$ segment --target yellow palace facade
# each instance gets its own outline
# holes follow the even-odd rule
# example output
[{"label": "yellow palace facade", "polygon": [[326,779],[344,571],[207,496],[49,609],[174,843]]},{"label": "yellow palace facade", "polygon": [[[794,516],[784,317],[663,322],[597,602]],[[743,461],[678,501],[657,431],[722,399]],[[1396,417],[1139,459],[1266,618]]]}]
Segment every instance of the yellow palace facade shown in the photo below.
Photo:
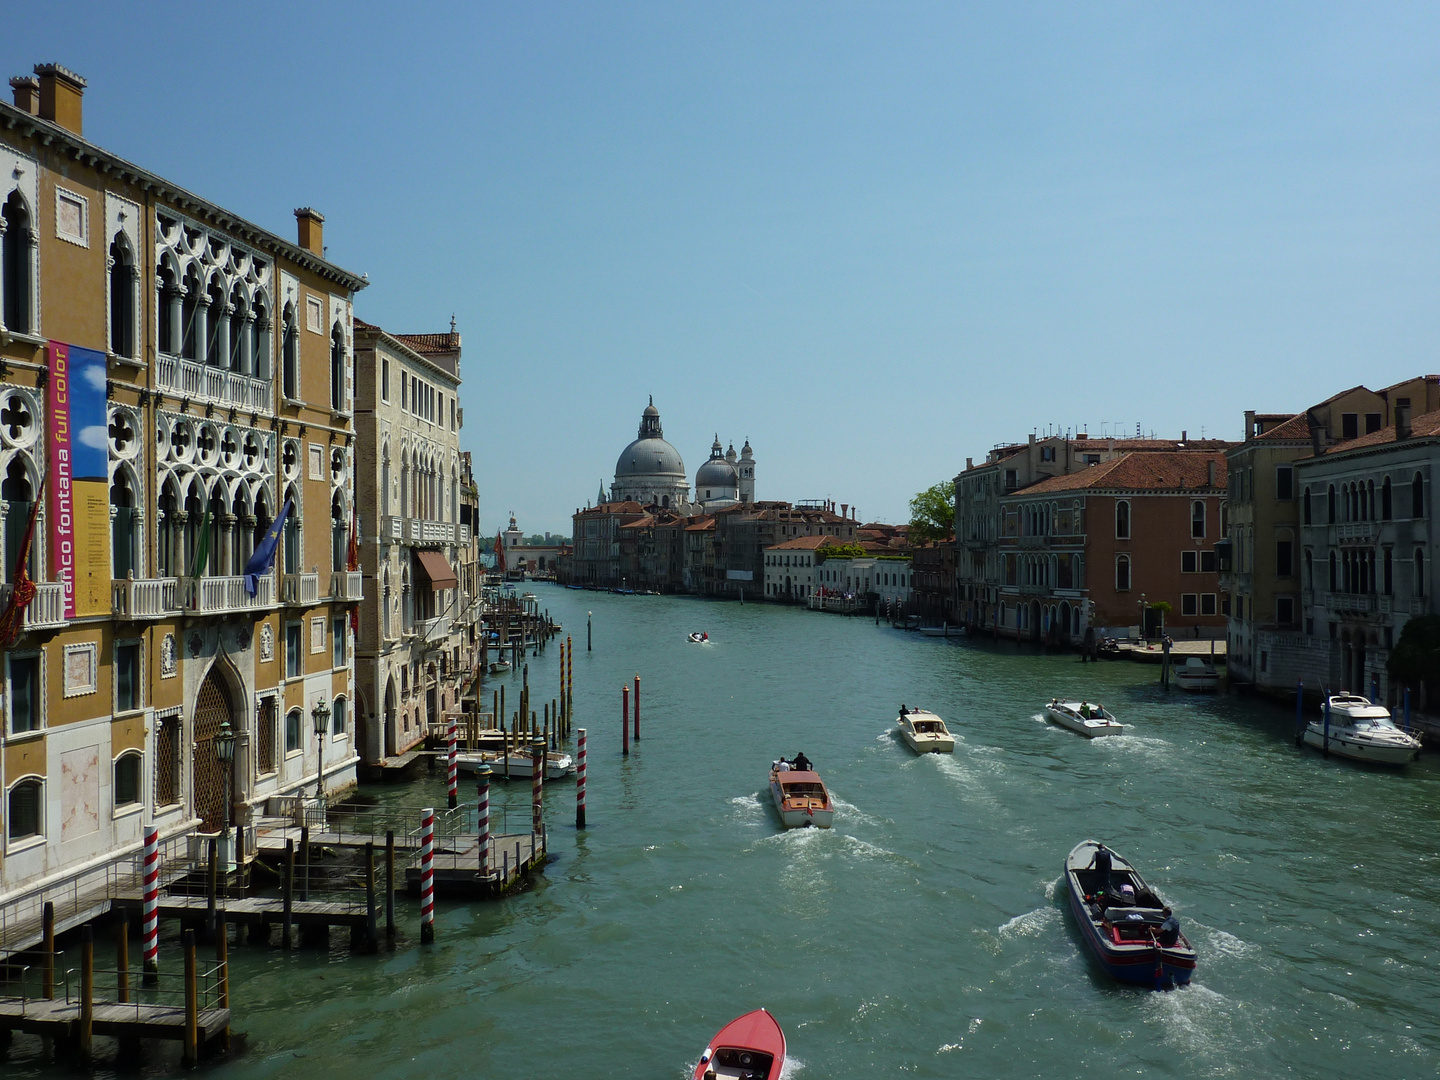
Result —
[{"label": "yellow palace facade", "polygon": [[[11,81],[14,103],[0,102],[0,521],[3,526],[2,609],[22,573],[37,585],[14,642],[2,653],[3,732],[0,736],[0,913],[19,914],[56,886],[95,875],[139,850],[147,824],[169,837],[249,827],[274,799],[331,792],[355,782],[354,611],[362,575],[351,568],[354,474],[353,297],[366,281],[326,260],[321,214],[297,209],[297,240],[286,240],[88,142],[82,130],[84,79],[55,64]],[[216,736],[234,734],[233,765],[221,763]]]}]

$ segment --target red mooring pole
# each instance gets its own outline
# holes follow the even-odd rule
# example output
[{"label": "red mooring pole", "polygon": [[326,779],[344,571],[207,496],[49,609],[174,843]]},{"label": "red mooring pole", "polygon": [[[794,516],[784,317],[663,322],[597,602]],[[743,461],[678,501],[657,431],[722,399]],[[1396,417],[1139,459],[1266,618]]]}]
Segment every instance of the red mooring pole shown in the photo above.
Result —
[{"label": "red mooring pole", "polygon": [[447,805],[449,809],[455,809],[458,805],[458,768],[457,725],[453,716],[449,721],[447,734],[448,746],[448,772]]},{"label": "red mooring pole", "polygon": [[622,686],[622,752],[627,757],[630,751],[629,686]]},{"label": "red mooring pole", "polygon": [[432,807],[421,811],[421,944],[432,943],[434,938],[434,901],[433,876],[434,832],[435,812]]},{"label": "red mooring pole", "polygon": [[586,828],[586,766],[587,756],[586,729],[578,729],[577,734],[578,741],[577,748],[578,761],[577,768],[577,800],[576,823],[577,830]]},{"label": "red mooring pole", "polygon": [[143,829],[144,847],[142,877],[143,901],[142,950],[143,969],[142,984],[149,987],[158,986],[158,881],[159,873],[158,828],[154,826]]},{"label": "red mooring pole", "polygon": [[640,677],[637,672],[634,678],[634,698],[633,721],[633,736],[636,742],[640,741],[641,736],[640,719],[640,700],[641,682]]},{"label": "red mooring pole", "polygon": [[542,737],[532,740],[531,747],[532,769],[532,831],[537,834],[541,831],[543,814],[543,791],[544,775],[547,758],[546,743]]}]

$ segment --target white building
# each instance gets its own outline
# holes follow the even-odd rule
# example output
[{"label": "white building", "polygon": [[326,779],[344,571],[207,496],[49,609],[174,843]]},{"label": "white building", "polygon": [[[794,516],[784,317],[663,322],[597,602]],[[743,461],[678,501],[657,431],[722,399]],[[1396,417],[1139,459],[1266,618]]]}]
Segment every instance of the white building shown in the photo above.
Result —
[{"label": "white building", "polygon": [[805,602],[813,595],[816,578],[816,550],[827,543],[834,544],[834,536],[820,535],[795,537],[764,549],[764,595],[769,600],[781,602]]}]

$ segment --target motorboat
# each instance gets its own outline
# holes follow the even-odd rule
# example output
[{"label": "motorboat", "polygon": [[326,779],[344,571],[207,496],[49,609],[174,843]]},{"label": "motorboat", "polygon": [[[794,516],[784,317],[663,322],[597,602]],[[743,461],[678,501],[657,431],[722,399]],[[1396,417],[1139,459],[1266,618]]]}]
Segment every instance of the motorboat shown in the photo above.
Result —
[{"label": "motorboat", "polygon": [[1073,848],[1064,862],[1071,910],[1088,948],[1110,975],[1120,981],[1160,989],[1189,984],[1196,965],[1196,951],[1182,932],[1166,933],[1166,905],[1129,862],[1112,851],[1108,886],[1100,881],[1101,871],[1095,868],[1095,857],[1100,845],[1095,840],[1085,840]]},{"label": "motorboat", "polygon": [[1053,722],[1090,738],[1102,736],[1123,734],[1125,728],[1103,706],[1086,702],[1063,702],[1054,698],[1046,707],[1046,715]]},{"label": "motorboat", "polygon": [[1219,674],[1214,664],[1201,657],[1192,656],[1187,658],[1184,664],[1174,668],[1174,676],[1176,683],[1181,689],[1193,692],[1215,692],[1219,685]]},{"label": "motorboat", "polygon": [[741,1080],[778,1080],[785,1064],[786,1046],[784,1034],[778,1023],[763,1007],[739,1017],[724,1026],[711,1040],[694,1070],[693,1080],[719,1080],[723,1078],[737,1078]]},{"label": "motorboat", "polygon": [[954,751],[955,740],[940,717],[932,712],[922,709],[902,711],[897,720],[901,737],[916,753],[949,753]]},{"label": "motorboat", "polygon": [[490,663],[489,668],[490,674],[495,675],[513,670],[510,661],[501,660]]},{"label": "motorboat", "polygon": [[[474,773],[482,763],[489,766],[493,777],[504,779],[531,779],[533,775],[533,759],[528,751],[515,750],[505,751],[485,751],[457,752],[457,767],[460,772]],[[577,771],[572,755],[561,751],[547,751],[544,774],[545,780],[556,780],[572,775]]]},{"label": "motorboat", "polygon": [[1302,741],[1314,748],[1354,760],[1384,765],[1399,766],[1417,758],[1422,746],[1418,739],[1396,727],[1388,710],[1360,695],[1342,692],[1328,697],[1322,708],[1322,719],[1308,723]]},{"label": "motorboat", "polygon": [[964,636],[966,632],[965,628],[960,625],[943,624],[939,626],[924,626],[920,628],[921,635],[932,637],[953,637]]},{"label": "motorboat", "polygon": [[687,637],[688,643],[707,644],[711,641],[708,636],[708,632],[692,632]]},{"label": "motorboat", "polygon": [[828,792],[818,773],[807,769],[781,768],[789,764],[781,760],[772,764],[770,775],[770,791],[783,825],[786,829],[811,826],[828,829],[833,824],[834,808]]}]

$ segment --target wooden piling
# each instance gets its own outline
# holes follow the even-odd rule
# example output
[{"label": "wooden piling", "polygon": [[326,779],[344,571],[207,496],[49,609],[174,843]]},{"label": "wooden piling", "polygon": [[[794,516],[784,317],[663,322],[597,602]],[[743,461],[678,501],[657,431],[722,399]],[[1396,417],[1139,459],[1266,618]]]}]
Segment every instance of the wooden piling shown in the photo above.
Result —
[{"label": "wooden piling", "polygon": [[45,901],[42,910],[42,997],[48,1000],[54,1000],[55,982],[55,919],[53,902]]},{"label": "wooden piling", "polygon": [[376,877],[375,850],[373,841],[367,841],[365,850],[366,862],[366,901],[367,905],[366,946],[368,951],[375,951],[378,947],[378,938],[376,900]]},{"label": "wooden piling", "polygon": [[123,906],[117,909],[116,938],[117,1002],[122,1003],[129,1003],[128,938],[128,912]]},{"label": "wooden piling", "polygon": [[455,809],[458,805],[458,753],[456,724],[453,715],[447,725],[447,744],[448,748],[447,765],[447,809]]},{"label": "wooden piling", "polygon": [[386,886],[385,897],[386,919],[386,935],[387,947],[393,948],[396,940],[396,928],[394,902],[395,886],[395,842],[393,830],[386,830]]},{"label": "wooden piling", "polygon": [[567,646],[566,663],[566,703],[565,708],[567,724],[573,728],[573,715],[574,711],[573,696],[573,655],[574,649],[572,639],[567,637],[566,642]]},{"label": "wooden piling", "polygon": [[282,948],[289,950],[292,946],[293,902],[295,867],[295,844],[293,839],[286,839],[284,876],[282,886],[283,908],[282,939]]},{"label": "wooden piling", "polygon": [[622,755],[628,756],[630,751],[629,687],[627,683],[622,688]]},{"label": "wooden piling", "polygon": [[77,1037],[79,1052],[83,1061],[89,1062],[93,1043],[94,954],[93,929],[88,923],[81,927],[81,969],[80,1006]]},{"label": "wooden piling", "polygon": [[538,830],[541,826],[543,807],[543,789],[546,760],[546,744],[544,740],[536,738],[531,745],[532,779],[532,829]]},{"label": "wooden piling", "polygon": [[489,878],[490,821],[489,806],[489,784],[491,772],[490,767],[482,762],[477,768],[477,794],[478,874],[482,881]]},{"label": "wooden piling", "polygon": [[[222,907],[217,922],[217,933],[215,941],[215,956],[218,972],[218,1005],[221,1009],[228,1010],[230,1006],[228,971],[228,934],[226,914]],[[221,1034],[222,1048],[228,1054],[231,1044],[230,1028],[228,1022]]]},{"label": "wooden piling", "polygon": [[640,709],[641,681],[638,672],[634,677],[633,725],[633,736],[636,742],[641,740]]},{"label": "wooden piling", "polygon": [[301,867],[300,896],[301,901],[308,901],[309,897],[310,868],[311,856],[311,846],[309,841],[310,833],[308,825],[301,826],[300,849],[300,863]]},{"label": "wooden piling", "polygon": [[216,838],[210,837],[207,847],[207,903],[204,929],[207,937],[213,938],[215,926],[218,885],[218,846]]},{"label": "wooden piling", "polygon": [[183,1058],[184,1064],[193,1066],[198,1063],[198,996],[195,931],[186,929],[182,937],[184,962],[184,1041]]}]

